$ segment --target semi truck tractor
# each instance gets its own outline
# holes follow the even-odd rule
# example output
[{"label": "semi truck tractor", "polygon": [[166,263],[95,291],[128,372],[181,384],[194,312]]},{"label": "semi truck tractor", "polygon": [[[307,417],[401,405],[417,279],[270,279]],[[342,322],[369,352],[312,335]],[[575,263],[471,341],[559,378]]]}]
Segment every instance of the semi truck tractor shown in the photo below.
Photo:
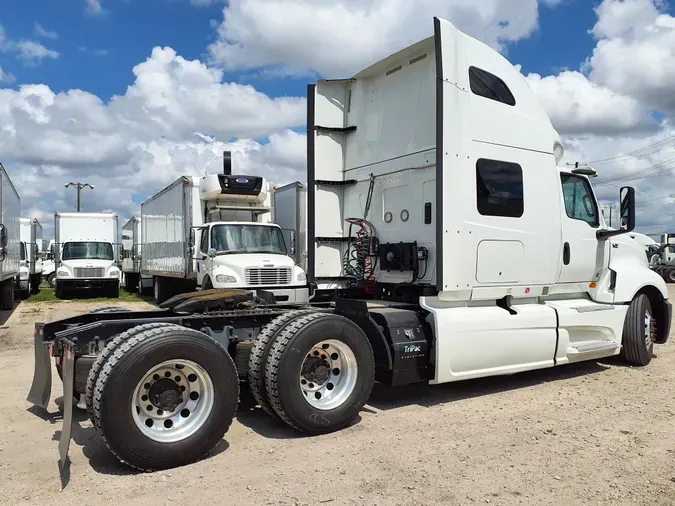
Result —
[{"label": "semi truck tractor", "polygon": [[270,183],[262,177],[254,176],[231,175],[231,155],[225,153],[224,174],[212,174],[201,177],[183,176],[142,204],[141,212],[142,245],[141,274],[153,277],[153,290],[155,302],[160,303],[175,295],[199,289],[238,288],[270,291],[278,302],[295,303],[308,301],[308,288],[304,270],[295,264],[289,253],[280,227],[271,222],[271,203],[272,189]]},{"label": "semi truck tractor", "polygon": [[142,293],[146,290],[152,287],[152,277],[141,274],[141,218],[137,217],[132,217],[122,228],[122,270],[124,278],[125,289],[130,292],[135,292]]},{"label": "semi truck tractor", "polygon": [[[127,311],[111,308],[35,326],[36,369],[29,400],[44,407],[49,401],[50,355],[63,365],[64,424],[58,445],[65,462],[70,436],[73,394],[82,395],[94,427],[114,456],[136,469],[155,470],[186,464],[206,456],[221,440],[236,414],[240,380],[246,380],[259,406],[277,421],[309,436],[334,432],[355,422],[376,381],[393,386],[422,383],[433,385],[539,369],[556,369],[568,364],[616,356],[636,367],[648,366],[656,346],[669,340],[672,309],[665,281],[648,267],[644,252],[626,234],[635,228],[635,192],[630,186],[619,189],[620,227],[611,230],[603,219],[590,180],[583,170],[558,166],[564,152],[560,137],[521,73],[499,53],[440,18],[434,18],[434,35],[342,80],[320,80],[307,89],[307,207],[309,304],[279,304],[255,290],[211,290],[177,295],[151,311]],[[178,222],[175,228],[185,234],[185,224]]]},{"label": "semi truck tractor", "polygon": [[21,254],[20,239],[20,216],[21,208],[20,197],[3,165],[0,162],[0,310],[11,310],[14,306],[15,291],[19,291]]},{"label": "semi truck tractor", "polygon": [[293,182],[275,189],[273,195],[273,221],[281,227],[285,242],[289,250],[289,254],[296,264],[306,271],[307,267],[307,221],[306,217],[307,189],[306,185],[300,182]]},{"label": "semi truck tractor", "polygon": [[37,219],[25,218],[20,218],[20,294],[22,298],[26,298],[32,294],[38,293],[42,275],[42,227]]},{"label": "semi truck tractor", "polygon": [[119,264],[118,217],[117,213],[108,213],[56,212],[55,217],[55,240],[56,296],[63,299],[71,294],[95,290],[102,291],[106,296],[115,298],[119,297],[120,273]]}]

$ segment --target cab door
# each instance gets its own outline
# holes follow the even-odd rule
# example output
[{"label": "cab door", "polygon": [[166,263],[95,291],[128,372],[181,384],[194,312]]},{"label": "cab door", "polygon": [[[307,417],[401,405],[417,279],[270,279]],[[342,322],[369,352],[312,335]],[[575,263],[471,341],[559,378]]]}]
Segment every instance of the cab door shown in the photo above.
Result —
[{"label": "cab door", "polygon": [[598,279],[601,272],[604,255],[600,250],[600,243],[596,235],[600,225],[599,208],[590,184],[586,177],[561,171],[560,176],[562,199],[563,199],[562,234],[561,269],[558,283],[589,283]]},{"label": "cab door", "polygon": [[209,272],[210,264],[213,260],[208,256],[209,244],[209,236],[210,228],[205,228],[200,230],[200,240],[199,247],[195,256],[197,264],[197,284],[203,288],[203,283],[205,275]]}]

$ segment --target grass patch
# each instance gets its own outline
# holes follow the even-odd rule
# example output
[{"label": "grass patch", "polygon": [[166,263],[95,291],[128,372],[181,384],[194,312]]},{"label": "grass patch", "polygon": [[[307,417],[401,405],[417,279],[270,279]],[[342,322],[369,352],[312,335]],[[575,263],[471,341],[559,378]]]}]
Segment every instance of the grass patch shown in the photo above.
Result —
[{"label": "grass patch", "polygon": [[24,301],[25,303],[40,302],[53,302],[57,303],[62,302],[66,302],[70,300],[75,300],[85,302],[99,302],[114,303],[115,301],[122,302],[152,302],[152,297],[133,293],[126,292],[123,287],[120,289],[119,298],[99,297],[86,297],[87,292],[83,292],[82,295],[76,297],[72,297],[68,299],[60,299],[56,298],[54,289],[47,287],[41,287],[38,294],[33,295]]}]

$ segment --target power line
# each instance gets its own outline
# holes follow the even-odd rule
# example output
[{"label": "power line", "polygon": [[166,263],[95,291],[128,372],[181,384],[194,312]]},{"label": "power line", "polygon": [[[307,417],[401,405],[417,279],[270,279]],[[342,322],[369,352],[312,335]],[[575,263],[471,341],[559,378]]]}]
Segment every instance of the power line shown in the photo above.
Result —
[{"label": "power line", "polygon": [[[675,143],[675,136],[670,136],[670,137],[652,144],[627,153],[608,158],[586,162],[589,164],[606,164],[627,157],[641,158],[661,151],[671,143]],[[654,148],[659,148],[652,152]]]}]

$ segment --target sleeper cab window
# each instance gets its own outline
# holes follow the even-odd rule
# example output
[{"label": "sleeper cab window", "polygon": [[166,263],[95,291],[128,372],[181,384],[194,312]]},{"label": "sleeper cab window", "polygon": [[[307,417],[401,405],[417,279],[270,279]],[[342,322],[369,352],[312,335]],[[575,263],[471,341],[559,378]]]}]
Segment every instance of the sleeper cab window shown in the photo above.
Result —
[{"label": "sleeper cab window", "polygon": [[515,106],[516,102],[515,98],[506,84],[502,79],[491,73],[476,67],[472,66],[469,69],[469,78],[471,91],[476,95],[511,106]]},{"label": "sleeper cab window", "polygon": [[561,180],[564,202],[567,216],[572,219],[584,221],[592,227],[599,227],[599,217],[598,208],[592,190],[588,181],[584,178],[576,175],[561,173]]},{"label": "sleeper cab window", "polygon": [[510,162],[486,159],[479,159],[476,164],[477,204],[478,212],[484,216],[491,216],[515,218],[520,218],[524,212],[523,189],[523,175],[521,166]]}]

